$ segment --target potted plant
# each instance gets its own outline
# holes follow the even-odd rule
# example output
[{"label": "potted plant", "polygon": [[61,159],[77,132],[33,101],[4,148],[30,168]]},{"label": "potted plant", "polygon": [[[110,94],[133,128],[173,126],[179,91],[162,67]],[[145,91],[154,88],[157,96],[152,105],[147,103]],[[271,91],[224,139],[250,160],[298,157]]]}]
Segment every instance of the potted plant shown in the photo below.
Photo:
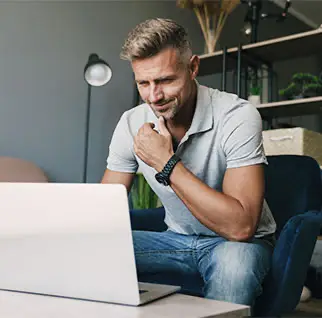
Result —
[{"label": "potted plant", "polygon": [[255,106],[259,105],[261,102],[261,95],[262,89],[260,83],[259,85],[259,80],[256,72],[258,71],[251,68],[249,68],[248,71],[250,83],[249,84],[249,94],[248,98],[249,102]]},{"label": "potted plant", "polygon": [[284,89],[279,90],[279,94],[286,99],[293,99],[304,98],[322,95],[322,82],[320,77],[307,73],[295,73],[292,78],[292,82]]},{"label": "potted plant", "polygon": [[251,87],[250,86],[249,93],[250,93],[248,97],[249,102],[253,105],[256,106],[260,104],[261,102],[261,87],[259,85],[255,85]]},{"label": "potted plant", "polygon": [[130,193],[129,200],[130,198],[130,205],[131,209],[144,209],[155,208],[161,205],[160,201],[158,197],[154,192],[148,183],[145,179],[142,173],[138,172],[135,177],[134,180]]},{"label": "potted plant", "polygon": [[284,98],[289,100],[299,98],[303,98],[302,94],[300,93],[302,92],[301,89],[297,83],[292,82],[284,89],[280,89],[279,92],[280,96],[284,97]]}]

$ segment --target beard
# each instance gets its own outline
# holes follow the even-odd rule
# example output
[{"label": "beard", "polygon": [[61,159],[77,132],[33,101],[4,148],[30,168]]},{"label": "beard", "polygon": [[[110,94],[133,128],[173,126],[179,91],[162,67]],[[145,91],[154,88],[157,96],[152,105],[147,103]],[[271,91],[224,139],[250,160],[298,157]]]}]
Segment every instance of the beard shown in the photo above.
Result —
[{"label": "beard", "polygon": [[[179,110],[179,105],[178,100],[177,98],[173,98],[171,99],[163,100],[157,103],[158,104],[153,103],[149,103],[149,101],[147,101],[151,109],[157,117],[163,116],[166,120],[172,119],[175,117]],[[161,106],[165,106],[165,108],[160,108],[158,107],[163,107]]]}]

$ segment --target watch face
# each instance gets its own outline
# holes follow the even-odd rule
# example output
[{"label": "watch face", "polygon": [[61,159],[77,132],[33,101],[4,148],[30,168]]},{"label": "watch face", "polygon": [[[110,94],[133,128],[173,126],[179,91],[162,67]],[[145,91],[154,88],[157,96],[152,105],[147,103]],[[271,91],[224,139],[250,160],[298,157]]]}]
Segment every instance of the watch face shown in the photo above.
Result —
[{"label": "watch face", "polygon": [[157,173],[155,176],[156,180],[160,183],[166,186],[169,185],[167,178],[161,173]]}]

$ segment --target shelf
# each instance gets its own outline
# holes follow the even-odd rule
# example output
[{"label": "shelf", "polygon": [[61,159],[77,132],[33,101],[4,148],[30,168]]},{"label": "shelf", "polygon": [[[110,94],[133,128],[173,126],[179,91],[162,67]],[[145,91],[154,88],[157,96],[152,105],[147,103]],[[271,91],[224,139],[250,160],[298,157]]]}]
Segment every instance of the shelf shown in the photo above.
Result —
[{"label": "shelf", "polygon": [[[210,75],[210,74],[221,73],[223,70],[223,50],[222,50],[212,53],[201,55],[199,56],[200,60],[200,63],[199,76]],[[237,68],[237,57],[236,53],[239,50],[236,51],[235,48],[231,48],[227,50],[226,70],[229,71],[236,70]],[[234,55],[231,54],[234,53]]]},{"label": "shelf", "polygon": [[322,96],[317,96],[319,97],[315,97],[300,99],[291,100],[269,103],[261,104],[257,106],[257,108],[262,116],[263,119],[270,118],[280,117],[299,116],[313,114],[322,113]]},{"label": "shelf", "polygon": [[298,58],[322,53],[322,29],[321,27],[316,30],[300,33],[288,36],[265,41],[252,44],[244,45],[242,48],[245,52],[250,54],[263,60],[270,63],[283,60],[290,59]]},{"label": "shelf", "polygon": [[[322,54],[322,27],[315,30],[291,35],[255,43],[244,45],[242,47],[242,63],[251,63],[256,60],[265,64],[268,63],[307,56],[315,54]],[[199,55],[201,61],[200,66],[199,76],[222,72],[222,65],[223,49],[210,54]],[[237,59],[238,47],[235,47],[227,49],[227,70],[237,69]]]}]

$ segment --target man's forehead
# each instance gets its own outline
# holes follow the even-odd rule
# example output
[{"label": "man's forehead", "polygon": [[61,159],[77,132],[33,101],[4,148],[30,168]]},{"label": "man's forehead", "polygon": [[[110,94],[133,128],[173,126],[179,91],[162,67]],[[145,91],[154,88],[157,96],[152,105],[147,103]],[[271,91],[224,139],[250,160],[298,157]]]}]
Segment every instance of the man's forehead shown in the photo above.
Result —
[{"label": "man's forehead", "polygon": [[132,61],[132,67],[137,68],[143,68],[158,67],[156,66],[162,67],[173,66],[178,65],[181,59],[179,54],[177,50],[173,48],[169,49],[167,49],[163,50],[157,54],[149,57],[141,58],[136,59]]},{"label": "man's forehead", "polygon": [[182,64],[177,61],[150,61],[147,59],[144,61],[138,61],[132,62],[132,68],[135,76],[135,80],[153,80],[165,78],[172,77],[176,76],[182,69]]}]

